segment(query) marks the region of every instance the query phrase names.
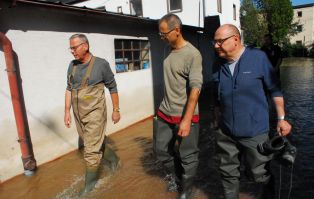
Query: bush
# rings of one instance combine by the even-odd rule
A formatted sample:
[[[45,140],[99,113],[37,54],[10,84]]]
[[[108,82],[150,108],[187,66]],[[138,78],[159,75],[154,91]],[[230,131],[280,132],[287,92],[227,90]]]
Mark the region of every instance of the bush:
[[[282,49],[283,57],[305,57],[309,56],[309,51],[307,47],[303,45],[297,44],[293,44],[287,43],[289,44],[284,44]],[[312,48],[313,50],[313,47]]]
[[[309,51],[309,57],[314,58],[314,44],[313,42],[310,46]]]

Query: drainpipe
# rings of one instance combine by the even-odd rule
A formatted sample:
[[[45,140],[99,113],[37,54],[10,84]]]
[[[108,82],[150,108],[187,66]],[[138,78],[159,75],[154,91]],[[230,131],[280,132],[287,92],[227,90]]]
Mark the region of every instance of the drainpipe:
[[[11,97],[13,106],[16,123],[19,138],[18,141],[20,143],[20,147],[22,155],[22,159],[24,170],[24,174],[28,176],[33,174],[36,169],[36,160],[35,160],[32,146],[29,128],[27,119],[26,110],[23,98],[23,93],[20,79],[17,73],[16,66],[17,66],[14,62],[13,54],[12,45],[10,41],[4,34],[0,32],[0,44],[2,45],[6,63],[6,69],[8,76],[9,84],[11,93]]]

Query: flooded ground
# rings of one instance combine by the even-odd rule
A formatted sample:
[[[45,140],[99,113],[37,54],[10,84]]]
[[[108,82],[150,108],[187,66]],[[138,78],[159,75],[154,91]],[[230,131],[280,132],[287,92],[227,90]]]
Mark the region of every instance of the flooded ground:
[[[298,151],[296,161],[293,168],[288,168],[282,167],[282,198],[288,198],[288,194],[290,193],[290,198],[297,199],[310,199],[314,198],[314,153],[314,64],[311,66],[298,66],[282,67],[281,70],[282,75],[281,77],[285,98],[287,119],[290,121],[293,126],[293,132],[290,138],[291,142],[297,147]],[[277,181],[279,181],[279,175],[280,169],[278,165],[276,167]]]
[[[104,166],[101,177],[96,186],[96,189],[84,198],[107,199],[175,199],[178,193],[169,193],[165,191],[166,187],[163,171],[160,165],[153,156],[152,147],[152,119],[147,119],[120,132],[116,133],[108,138],[109,145],[117,152],[121,159],[122,164],[120,168],[114,175],[110,174],[108,168]],[[83,187],[84,177],[84,163],[80,152],[75,151],[52,162],[40,166],[35,176],[28,177],[23,175],[14,178],[0,185],[0,199],[19,199],[23,198],[30,199],[45,199],[54,198],[58,199],[77,198],[78,191]],[[199,177],[196,183],[196,199],[215,198],[222,198],[219,186],[219,178],[216,169],[216,160],[214,160],[213,152],[214,142],[204,127],[200,144],[202,151],[200,155],[202,160],[200,164]],[[243,198],[251,198],[246,194],[242,193]]]
[[[111,174],[106,166],[103,167],[101,177],[93,191],[85,198],[106,199],[173,199],[177,198],[177,193],[169,193],[165,191],[166,185],[162,168],[153,155],[152,148],[152,117],[108,137],[109,144],[121,158],[121,167],[115,174]],[[286,100],[287,114],[288,120],[293,124],[293,134],[290,139],[298,148],[298,155],[294,167],[287,167],[281,166],[274,160],[273,167],[277,183],[276,189],[278,198],[287,198],[302,199],[313,198],[314,176],[314,138],[314,67],[282,67],[282,82]],[[36,175],[29,177],[22,175],[0,184],[0,199],[9,199],[75,199],[84,182],[84,163],[80,151],[74,151],[52,162],[39,166]],[[195,183],[196,191],[195,199],[216,199],[223,198],[217,167],[217,159],[215,155],[215,144],[209,124],[209,114],[208,93],[203,93],[200,102],[201,117],[200,148],[200,162],[197,179]],[[243,177],[241,181],[241,199],[251,199],[257,191],[258,187]]]

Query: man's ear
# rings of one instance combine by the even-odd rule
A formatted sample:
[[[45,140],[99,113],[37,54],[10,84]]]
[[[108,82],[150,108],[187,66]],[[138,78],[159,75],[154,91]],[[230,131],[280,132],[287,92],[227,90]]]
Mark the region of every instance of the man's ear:
[[[85,50],[88,51],[89,49],[89,45],[86,43],[83,44]]]
[[[179,27],[175,27],[175,30],[177,34],[177,38],[181,32],[180,28]]]

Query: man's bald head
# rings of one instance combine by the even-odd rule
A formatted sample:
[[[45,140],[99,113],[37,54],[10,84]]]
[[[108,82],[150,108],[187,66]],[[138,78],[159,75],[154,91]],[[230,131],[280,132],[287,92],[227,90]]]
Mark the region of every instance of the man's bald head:
[[[241,38],[240,33],[237,27],[231,24],[225,24],[221,26],[220,26],[215,33],[214,40],[214,45],[215,49],[219,56],[226,59],[231,61],[237,59],[240,53],[243,52],[243,46],[241,42]]]
[[[240,36],[240,32],[236,26],[232,24],[225,24],[221,26],[217,29],[216,34],[218,33],[222,34],[226,36],[236,35],[240,37],[238,38],[242,38]]]

